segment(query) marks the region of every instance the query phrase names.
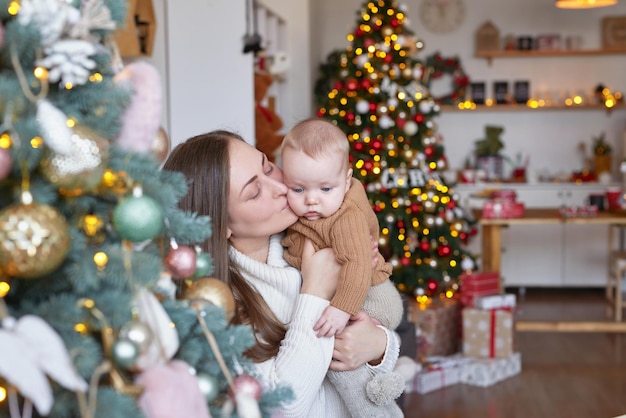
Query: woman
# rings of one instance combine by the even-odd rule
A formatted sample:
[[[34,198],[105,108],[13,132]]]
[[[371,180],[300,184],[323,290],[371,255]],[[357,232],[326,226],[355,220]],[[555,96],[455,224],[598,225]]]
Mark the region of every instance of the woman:
[[[232,290],[236,301],[235,322],[249,324],[255,332],[257,344],[246,353],[257,365],[259,377],[265,385],[287,384],[294,390],[295,398],[282,413],[289,417],[346,417],[350,415],[335,389],[325,378],[328,367],[334,370],[352,370],[368,362],[372,373],[387,373],[392,370],[398,357],[399,341],[394,333],[376,325],[364,312],[359,313],[343,333],[334,338],[317,338],[313,326],[329,303],[334,291],[339,268],[330,249],[314,252],[310,244],[304,257],[301,272],[285,263],[281,242],[282,232],[298,218],[287,205],[287,188],[283,183],[281,170],[268,160],[266,156],[235,134],[227,131],[214,131],[190,139],[174,148],[163,169],[183,172],[191,183],[189,191],[179,204],[184,210],[211,217],[214,229],[211,238],[203,244],[214,260],[214,276],[226,282]]]

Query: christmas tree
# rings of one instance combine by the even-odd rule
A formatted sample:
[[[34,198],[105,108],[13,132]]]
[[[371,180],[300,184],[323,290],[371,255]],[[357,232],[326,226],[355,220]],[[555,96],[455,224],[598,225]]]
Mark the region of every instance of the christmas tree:
[[[281,387],[268,392],[251,374],[250,361],[242,354],[256,342],[249,326],[228,324],[234,313],[234,298],[227,285],[211,277],[212,263],[210,255],[201,251],[199,245],[211,235],[210,219],[181,211],[177,203],[187,192],[187,182],[182,174],[159,169],[169,147],[167,135],[160,127],[161,94],[158,73],[151,65],[140,61],[124,66],[111,37],[123,23],[128,6],[124,0],[26,0],[16,1],[0,0],[0,320],[0,417],[38,416],[91,418],[265,416],[292,396],[290,388]]]
[[[474,269],[474,259],[464,246],[473,230],[473,223],[459,206],[458,197],[440,176],[447,163],[441,136],[433,119],[440,111],[439,105],[428,91],[429,77],[436,71],[413,56],[424,46],[406,26],[408,22],[404,7],[392,0],[364,1],[355,30],[348,35],[349,47],[332,52],[320,68],[321,73],[315,87],[316,97],[320,106],[318,116],[330,119],[346,133],[351,145],[351,159],[355,176],[364,183],[381,227],[380,251],[394,266],[392,277],[401,292],[426,297],[443,295],[452,296],[458,289],[458,279],[462,273]]]

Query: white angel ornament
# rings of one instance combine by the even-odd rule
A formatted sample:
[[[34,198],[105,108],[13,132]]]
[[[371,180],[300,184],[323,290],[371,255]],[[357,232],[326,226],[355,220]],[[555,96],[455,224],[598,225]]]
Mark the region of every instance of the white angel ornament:
[[[2,321],[2,327],[0,331],[0,375],[10,384],[15,387],[26,400],[24,408],[29,408],[34,405],[38,413],[44,416],[49,413],[53,404],[52,390],[46,375],[68,390],[84,392],[88,389],[87,383],[78,375],[73,366],[62,339],[42,318],[32,315],[26,315],[17,320],[12,317],[5,317]],[[16,414],[11,410],[12,417]]]

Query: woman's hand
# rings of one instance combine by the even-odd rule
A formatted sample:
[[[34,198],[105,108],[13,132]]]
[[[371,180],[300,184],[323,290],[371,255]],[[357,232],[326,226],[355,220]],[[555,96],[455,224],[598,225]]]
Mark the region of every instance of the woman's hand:
[[[329,300],[333,297],[336,289],[341,266],[336,260],[334,253],[329,247],[316,252],[312,243],[309,239],[305,239],[303,247],[301,272],[303,281],[301,291],[301,293],[309,294]]]
[[[357,315],[352,317],[350,322],[343,332],[335,337],[335,343],[334,347],[333,358],[330,365],[330,369],[340,371],[353,370],[366,363],[377,364],[381,361],[386,349],[387,336],[385,332],[377,326],[367,313],[360,311]]]

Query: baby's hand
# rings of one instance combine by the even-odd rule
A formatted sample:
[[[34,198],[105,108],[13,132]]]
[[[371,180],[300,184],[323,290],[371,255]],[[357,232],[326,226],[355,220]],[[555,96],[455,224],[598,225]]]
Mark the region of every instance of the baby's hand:
[[[330,337],[342,332],[347,324],[351,316],[351,314],[332,306],[328,306],[324,311],[320,318],[314,326],[314,331],[317,331],[317,337]]]

